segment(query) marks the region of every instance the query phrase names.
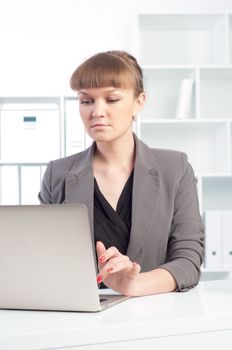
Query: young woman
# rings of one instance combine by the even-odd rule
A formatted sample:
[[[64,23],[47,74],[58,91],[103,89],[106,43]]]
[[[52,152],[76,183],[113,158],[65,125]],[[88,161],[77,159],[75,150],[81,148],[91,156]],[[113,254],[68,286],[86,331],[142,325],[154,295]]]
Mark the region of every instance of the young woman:
[[[177,151],[151,149],[137,138],[132,129],[133,121],[143,106],[145,99],[142,71],[134,57],[123,51],[109,51],[93,55],[76,69],[71,78],[71,88],[77,92],[81,117],[87,132],[94,141],[90,148],[78,154],[50,162],[45,173],[39,196],[41,203],[84,203],[88,208],[92,232],[96,246],[99,271],[96,281],[125,295],[136,296],[186,290],[195,286],[199,281],[203,252],[204,235],[201,217],[199,211],[195,176],[185,154]]]

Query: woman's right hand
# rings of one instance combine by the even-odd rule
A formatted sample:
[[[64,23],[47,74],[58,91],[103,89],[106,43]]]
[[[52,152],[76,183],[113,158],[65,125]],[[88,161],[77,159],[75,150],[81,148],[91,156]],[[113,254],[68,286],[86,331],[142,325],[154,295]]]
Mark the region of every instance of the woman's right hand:
[[[99,273],[97,277],[97,282],[99,283],[103,282],[109,288],[113,289],[121,294],[130,296],[134,296],[138,295],[139,284],[138,277],[141,269],[140,265],[135,262],[131,261],[128,256],[121,254],[116,247],[110,247],[107,250],[102,242],[98,241],[96,245],[96,249],[98,258],[98,263]]]

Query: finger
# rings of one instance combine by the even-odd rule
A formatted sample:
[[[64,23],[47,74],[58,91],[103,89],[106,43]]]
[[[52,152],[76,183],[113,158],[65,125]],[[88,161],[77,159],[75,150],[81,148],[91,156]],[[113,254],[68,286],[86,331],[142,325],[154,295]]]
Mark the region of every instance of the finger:
[[[105,266],[105,268],[108,273],[108,274],[118,272],[122,270],[125,270],[130,278],[134,278],[141,270],[141,266],[138,263],[134,262],[132,263],[128,257],[128,261],[124,260],[126,259],[120,261],[116,259],[115,259],[112,261],[110,260],[109,264]]]
[[[124,256],[119,252],[117,248],[113,247],[110,247],[110,248],[101,251],[102,254],[99,256],[98,257],[98,262],[100,266],[104,266],[105,263],[109,260],[115,257],[120,256]]]
[[[117,256],[123,256],[118,250],[116,247],[111,247],[109,248],[102,253],[98,258],[100,262],[104,262],[104,263],[108,261],[108,260]]]
[[[132,263],[127,256],[121,255],[121,256],[116,258],[110,259],[101,270],[98,276],[98,280],[101,278],[103,280],[109,276],[111,274],[119,272],[125,270],[126,272],[131,270],[133,268],[133,264]]]
[[[104,245],[101,241],[97,241],[96,244],[96,250],[98,258],[105,254],[106,249]]]
[[[125,259],[121,260],[117,259],[110,260],[109,264],[106,265],[105,268],[106,269],[108,273],[118,272],[122,270],[125,270],[128,274],[128,276],[133,276],[141,272],[141,267],[138,263],[134,262],[132,263],[127,256],[124,257],[128,258],[127,260]]]
[[[98,260],[98,266],[99,270],[103,267],[105,263],[103,262],[101,262],[101,257],[105,255],[104,254],[106,250],[105,246],[104,245],[101,241],[97,241],[96,245],[96,249]]]
[[[135,276],[140,273],[141,269],[141,267],[138,263],[134,262],[133,261],[133,265],[131,269],[128,273],[128,277],[133,279],[133,278],[137,277]]]

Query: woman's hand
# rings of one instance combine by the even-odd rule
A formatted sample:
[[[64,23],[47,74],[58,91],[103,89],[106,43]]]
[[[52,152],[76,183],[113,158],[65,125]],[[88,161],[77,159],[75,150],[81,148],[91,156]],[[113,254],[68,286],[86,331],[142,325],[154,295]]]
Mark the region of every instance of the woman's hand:
[[[97,282],[100,283],[103,281],[106,286],[124,295],[133,296],[137,295],[138,283],[137,278],[139,274],[141,269],[140,265],[135,262],[131,262],[128,256],[124,255],[119,252],[117,248],[111,247],[107,250],[102,242],[98,241],[96,245],[96,249],[98,258],[98,263],[99,273],[97,277]]]

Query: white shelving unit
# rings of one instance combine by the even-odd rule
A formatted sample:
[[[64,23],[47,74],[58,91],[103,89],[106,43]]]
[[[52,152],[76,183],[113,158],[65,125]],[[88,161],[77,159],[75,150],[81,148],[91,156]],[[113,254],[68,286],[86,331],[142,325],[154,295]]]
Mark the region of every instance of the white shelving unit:
[[[138,15],[138,56],[144,72],[145,89],[147,93],[147,104],[140,116],[138,123],[138,131],[140,138],[152,147],[180,150],[187,153],[190,161],[198,178],[198,190],[200,207],[202,214],[207,210],[232,210],[232,13],[214,14],[207,13],[201,14],[156,14],[146,13]],[[178,101],[181,85],[184,79],[190,79],[194,82],[190,106],[190,118],[176,118]],[[221,269],[215,271],[204,269],[203,274],[205,278],[218,274],[228,275],[228,269]]]
[[[39,204],[37,196],[40,189],[42,178],[48,161],[79,152],[88,147],[92,141],[86,134],[78,112],[78,103],[76,98],[72,97],[5,97],[0,99],[0,204]]]
[[[40,186],[42,177],[47,163],[50,159],[59,158],[62,154],[62,136],[61,113],[61,99],[58,97],[2,97],[0,100],[0,204],[38,204],[37,196]]]
[[[231,17],[227,14],[139,14],[139,47],[141,59],[144,65],[217,65],[229,63],[228,46],[227,40],[229,36],[227,23],[229,19],[231,29]]]

